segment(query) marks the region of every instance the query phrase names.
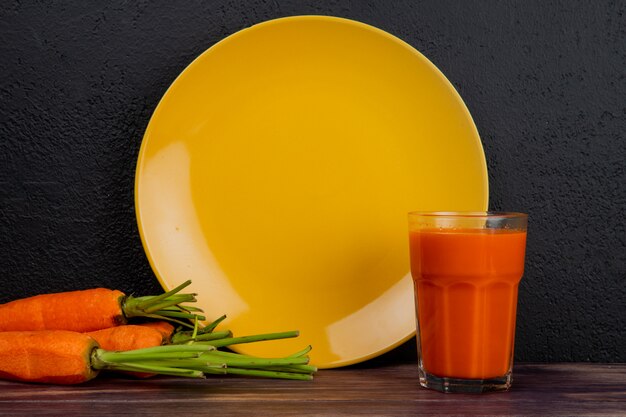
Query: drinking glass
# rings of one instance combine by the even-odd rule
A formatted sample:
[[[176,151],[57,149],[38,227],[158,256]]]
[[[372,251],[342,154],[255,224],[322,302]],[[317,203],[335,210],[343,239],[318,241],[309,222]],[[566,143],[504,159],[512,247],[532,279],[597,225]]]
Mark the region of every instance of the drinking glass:
[[[502,212],[409,212],[410,259],[415,291],[418,357],[420,384],[424,387],[444,392],[481,392],[507,389],[511,387],[518,286],[523,274],[527,229],[527,215],[522,213]]]

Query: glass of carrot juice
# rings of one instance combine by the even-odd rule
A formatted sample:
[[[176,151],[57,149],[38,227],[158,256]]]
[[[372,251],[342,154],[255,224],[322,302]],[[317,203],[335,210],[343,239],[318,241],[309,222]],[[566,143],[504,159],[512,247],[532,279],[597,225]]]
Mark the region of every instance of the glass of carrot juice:
[[[411,271],[414,283],[416,308],[418,360],[420,384],[424,387],[444,392],[479,392],[505,390],[511,387],[518,285],[523,275],[527,228],[527,215],[520,213],[494,212],[409,212],[410,255]]]

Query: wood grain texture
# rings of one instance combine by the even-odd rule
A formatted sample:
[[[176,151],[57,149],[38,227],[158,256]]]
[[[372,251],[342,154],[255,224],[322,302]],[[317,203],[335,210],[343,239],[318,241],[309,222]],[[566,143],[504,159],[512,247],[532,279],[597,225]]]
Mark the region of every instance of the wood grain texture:
[[[246,378],[209,378],[205,380],[158,378],[142,381],[121,378],[105,377],[74,387],[25,384],[0,381],[0,415],[59,416],[80,416],[104,414],[166,416],[176,415],[265,416],[302,416],[355,415],[390,416],[445,415],[626,415],[626,364],[522,364],[515,367],[514,388],[509,392],[474,395],[444,394],[419,388],[416,365],[411,364],[374,367],[366,366],[320,371],[313,382],[269,380]]]

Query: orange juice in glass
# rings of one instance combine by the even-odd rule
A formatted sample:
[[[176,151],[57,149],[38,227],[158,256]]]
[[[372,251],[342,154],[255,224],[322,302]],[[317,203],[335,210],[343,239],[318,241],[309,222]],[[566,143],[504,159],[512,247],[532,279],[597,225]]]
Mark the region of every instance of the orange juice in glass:
[[[520,213],[476,212],[417,212],[409,214],[410,253],[411,269],[415,290],[419,374],[421,386],[445,392],[480,392],[507,389],[511,386],[518,285],[523,275],[527,227],[527,215]]]

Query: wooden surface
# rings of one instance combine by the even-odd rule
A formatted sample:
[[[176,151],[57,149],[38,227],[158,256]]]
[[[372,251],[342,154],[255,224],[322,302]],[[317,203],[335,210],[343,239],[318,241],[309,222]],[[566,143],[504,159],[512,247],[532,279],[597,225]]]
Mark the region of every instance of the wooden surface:
[[[404,416],[429,415],[626,415],[626,364],[603,365],[595,364],[522,364],[515,367],[513,389],[508,392],[484,394],[444,394],[419,388],[417,370],[414,364],[382,366],[366,366],[320,371],[314,381],[308,382],[252,379],[248,378],[210,378],[203,380],[156,378],[142,381],[118,378],[104,377],[79,386],[56,386],[25,384],[0,381],[0,415],[30,415],[78,416],[114,414],[118,415],[181,416],[185,415],[248,416],[303,416],[348,415]]]

